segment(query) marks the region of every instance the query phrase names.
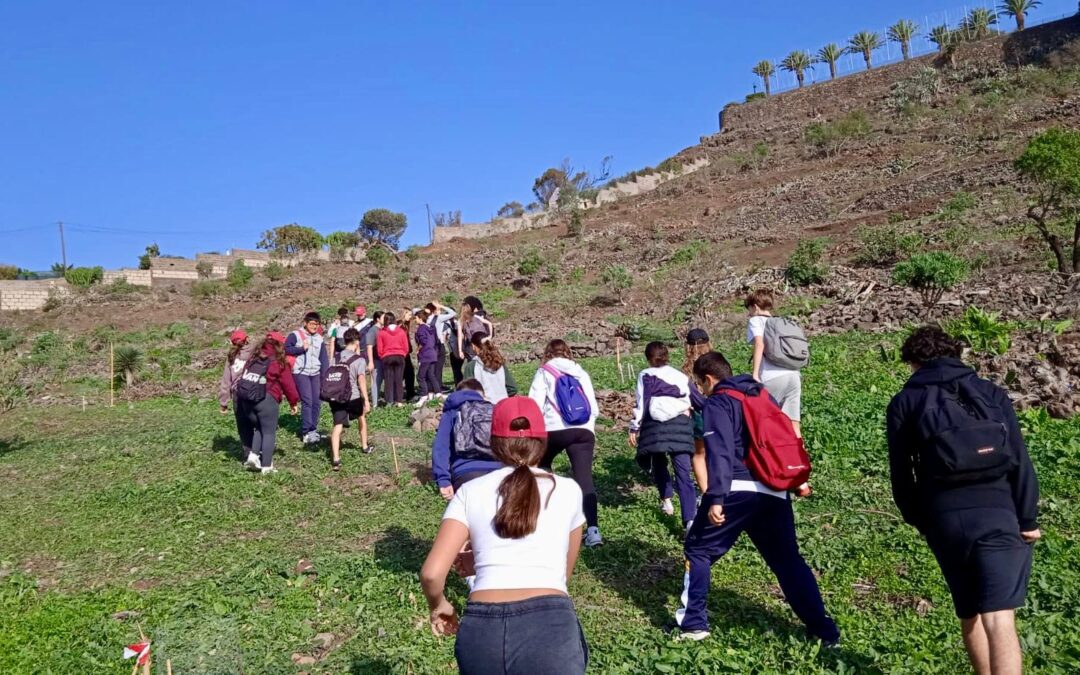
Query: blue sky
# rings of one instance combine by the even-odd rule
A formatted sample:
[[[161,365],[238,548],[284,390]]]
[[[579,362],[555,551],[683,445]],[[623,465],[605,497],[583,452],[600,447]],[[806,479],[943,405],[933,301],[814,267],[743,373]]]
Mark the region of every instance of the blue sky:
[[[567,156],[584,169],[611,154],[613,175],[656,163],[716,131],[718,109],[753,90],[751,68],[761,57],[778,59],[794,48],[814,49],[865,28],[881,30],[899,17],[938,22],[946,9],[959,16],[965,4],[916,0],[892,3],[839,0],[817,3],[696,1],[405,2],[248,0],[171,2],[11,0],[0,4],[0,232],[6,243],[0,262],[43,270],[60,258],[56,221],[66,221],[69,263],[132,266],[145,245],[155,240],[167,254],[254,246],[264,229],[294,221],[323,231],[354,229],[364,210],[381,206],[406,213],[410,226],[402,243],[427,243],[425,202],[435,211],[460,209],[467,222],[486,220],[507,200],[530,201],[532,179]],[[1074,0],[1046,0],[1030,20],[1076,12]]]

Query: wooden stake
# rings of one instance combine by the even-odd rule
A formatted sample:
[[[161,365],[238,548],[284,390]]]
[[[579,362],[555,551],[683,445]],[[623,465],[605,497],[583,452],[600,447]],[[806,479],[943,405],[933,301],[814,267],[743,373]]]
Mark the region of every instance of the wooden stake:
[[[400,477],[400,469],[397,452],[396,451],[396,442],[394,438],[391,438],[391,443],[396,475]]]
[[[617,337],[616,342],[616,349],[617,367],[619,371],[620,377],[620,384],[623,384],[624,382],[621,357],[621,337]]]
[[[114,407],[114,403],[115,397],[114,393],[115,387],[115,367],[114,344],[110,341],[110,407]]]
[[[167,659],[166,663],[167,671],[167,675],[173,675],[173,673],[171,663],[171,659]]]

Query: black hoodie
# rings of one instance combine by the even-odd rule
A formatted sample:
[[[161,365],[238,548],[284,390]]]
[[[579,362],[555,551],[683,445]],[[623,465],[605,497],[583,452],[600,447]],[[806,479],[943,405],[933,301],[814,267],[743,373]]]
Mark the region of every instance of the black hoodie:
[[[958,359],[941,358],[929,362],[915,371],[903,388],[892,400],[887,411],[887,434],[893,495],[896,503],[906,522],[925,532],[925,527],[933,522],[935,514],[943,511],[972,508],[1005,508],[1015,511],[1021,532],[1037,529],[1039,488],[1034,470],[1011,402],[1003,389],[977,376],[973,370]],[[928,385],[940,386],[966,379],[965,384],[996,404],[1003,411],[1008,429],[1008,438],[1019,464],[1010,473],[994,481],[974,484],[950,485],[919,481],[914,471],[914,459],[921,441],[916,426],[925,403]]]

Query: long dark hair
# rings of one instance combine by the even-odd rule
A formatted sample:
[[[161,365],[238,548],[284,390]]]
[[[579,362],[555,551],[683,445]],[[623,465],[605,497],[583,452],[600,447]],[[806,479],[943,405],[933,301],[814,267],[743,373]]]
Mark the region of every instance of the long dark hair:
[[[275,359],[283,370],[290,370],[286,357],[283,344],[274,339],[267,337],[263,342],[259,350],[259,355]]]
[[[546,441],[536,438],[514,437],[509,438],[492,436],[491,447],[495,458],[514,469],[500,484],[498,490],[499,506],[493,521],[493,529],[499,537],[507,539],[519,539],[527,536],[535,531],[541,507],[540,491],[531,467],[538,465],[546,451]],[[528,418],[515,418],[510,425],[512,431],[530,429]],[[544,475],[553,482],[553,488],[544,505],[546,507],[554,491],[555,477],[549,473]]]

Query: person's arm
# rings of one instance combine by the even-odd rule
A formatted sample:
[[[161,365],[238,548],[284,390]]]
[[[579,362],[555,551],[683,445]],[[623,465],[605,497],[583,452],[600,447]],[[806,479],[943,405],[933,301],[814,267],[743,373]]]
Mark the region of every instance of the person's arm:
[[[636,381],[635,392],[635,406],[633,411],[629,429],[631,436],[631,446],[636,447],[636,435],[640,428],[644,414],[644,372],[638,374],[639,375]]]
[[[284,351],[287,355],[298,356],[305,354],[306,350],[302,343],[297,339],[297,335],[295,331],[292,331],[286,338],[284,346]]]
[[[582,542],[582,532],[584,525],[580,525],[570,532],[568,549],[567,554],[567,563],[566,580],[569,582],[573,574],[579,555],[580,549]]]
[[[284,396],[294,410],[300,401],[299,395],[291,370],[287,368],[283,368],[279,366],[279,379]]]
[[[456,343],[457,345],[457,355],[459,359],[463,359],[464,357],[463,347],[464,333],[463,334],[464,327],[463,323],[459,322],[457,329]]]
[[[495,337],[494,333],[495,331],[494,324],[486,317],[479,317],[480,321],[484,324],[487,329],[487,333],[490,339]]]
[[[232,365],[226,362],[219,384],[218,396],[221,412],[227,411],[232,398],[232,390],[235,379],[235,375]]]
[[[735,421],[731,405],[715,404],[710,406],[705,417],[704,438],[708,470],[708,488],[702,498],[702,504],[711,506],[722,505],[724,499],[729,492],[733,474],[733,465],[735,450],[735,434],[739,432],[735,427]]]
[[[540,407],[541,411],[543,411],[547,396],[547,386],[545,381],[543,369],[538,369],[531,384],[528,396]]]
[[[375,367],[375,353],[374,340],[366,340],[367,364],[367,372],[370,373],[374,371]],[[369,330],[376,330],[374,327]]]
[[[431,627],[435,635],[451,635],[457,632],[457,616],[454,608],[444,595],[446,578],[458,555],[469,538],[469,528],[461,521],[445,517],[420,572],[420,581],[429,606]]]
[[[899,400],[895,399],[889,404],[886,415],[886,432],[889,458],[891,486],[894,501],[905,522],[920,530],[923,519],[919,501],[917,485],[912,457],[916,441],[912,438],[905,422],[905,415]]]
[[[591,377],[586,371],[584,378],[582,378],[582,387],[591,406],[591,419],[595,421],[599,416],[600,412],[598,403],[595,396],[594,386],[591,379]]]
[[[1003,411],[1006,417],[1007,427],[1011,448],[1018,461],[1017,465],[1010,473],[1008,477],[1020,529],[1022,534],[1039,531],[1038,516],[1039,487],[1037,477],[1026,446],[1018,420],[1011,402],[1003,390],[998,390],[998,405]]]
[[[694,410],[699,412],[703,410],[706,400],[706,396],[701,393],[700,389],[695,382],[691,381],[690,384],[689,389],[691,405]]]
[[[367,385],[366,368],[360,368],[357,377],[359,390],[365,402],[364,407],[364,414],[370,412],[371,408],[371,403]]]
[[[330,364],[325,339],[320,348],[320,374],[324,375],[328,369]]]
[[[475,376],[475,372],[476,364],[475,360],[471,359],[464,364],[462,371],[463,379],[473,379]]]
[[[444,413],[439,422],[432,447],[432,477],[441,491],[448,489],[452,490],[452,484],[450,466],[450,458],[453,426],[457,416],[451,413]],[[452,496],[452,491],[448,494]]]
[[[326,332],[326,338],[324,341],[324,347],[326,348],[330,361],[332,362],[334,358],[336,350],[336,334],[339,329],[337,326],[333,326]]]
[[[752,372],[752,377],[757,381],[761,382],[761,370],[764,353],[764,341],[763,336],[754,336],[753,341]]]
[[[516,396],[518,392],[518,386],[515,378],[508,364],[504,364],[503,369],[506,389],[507,389],[508,396]]]

